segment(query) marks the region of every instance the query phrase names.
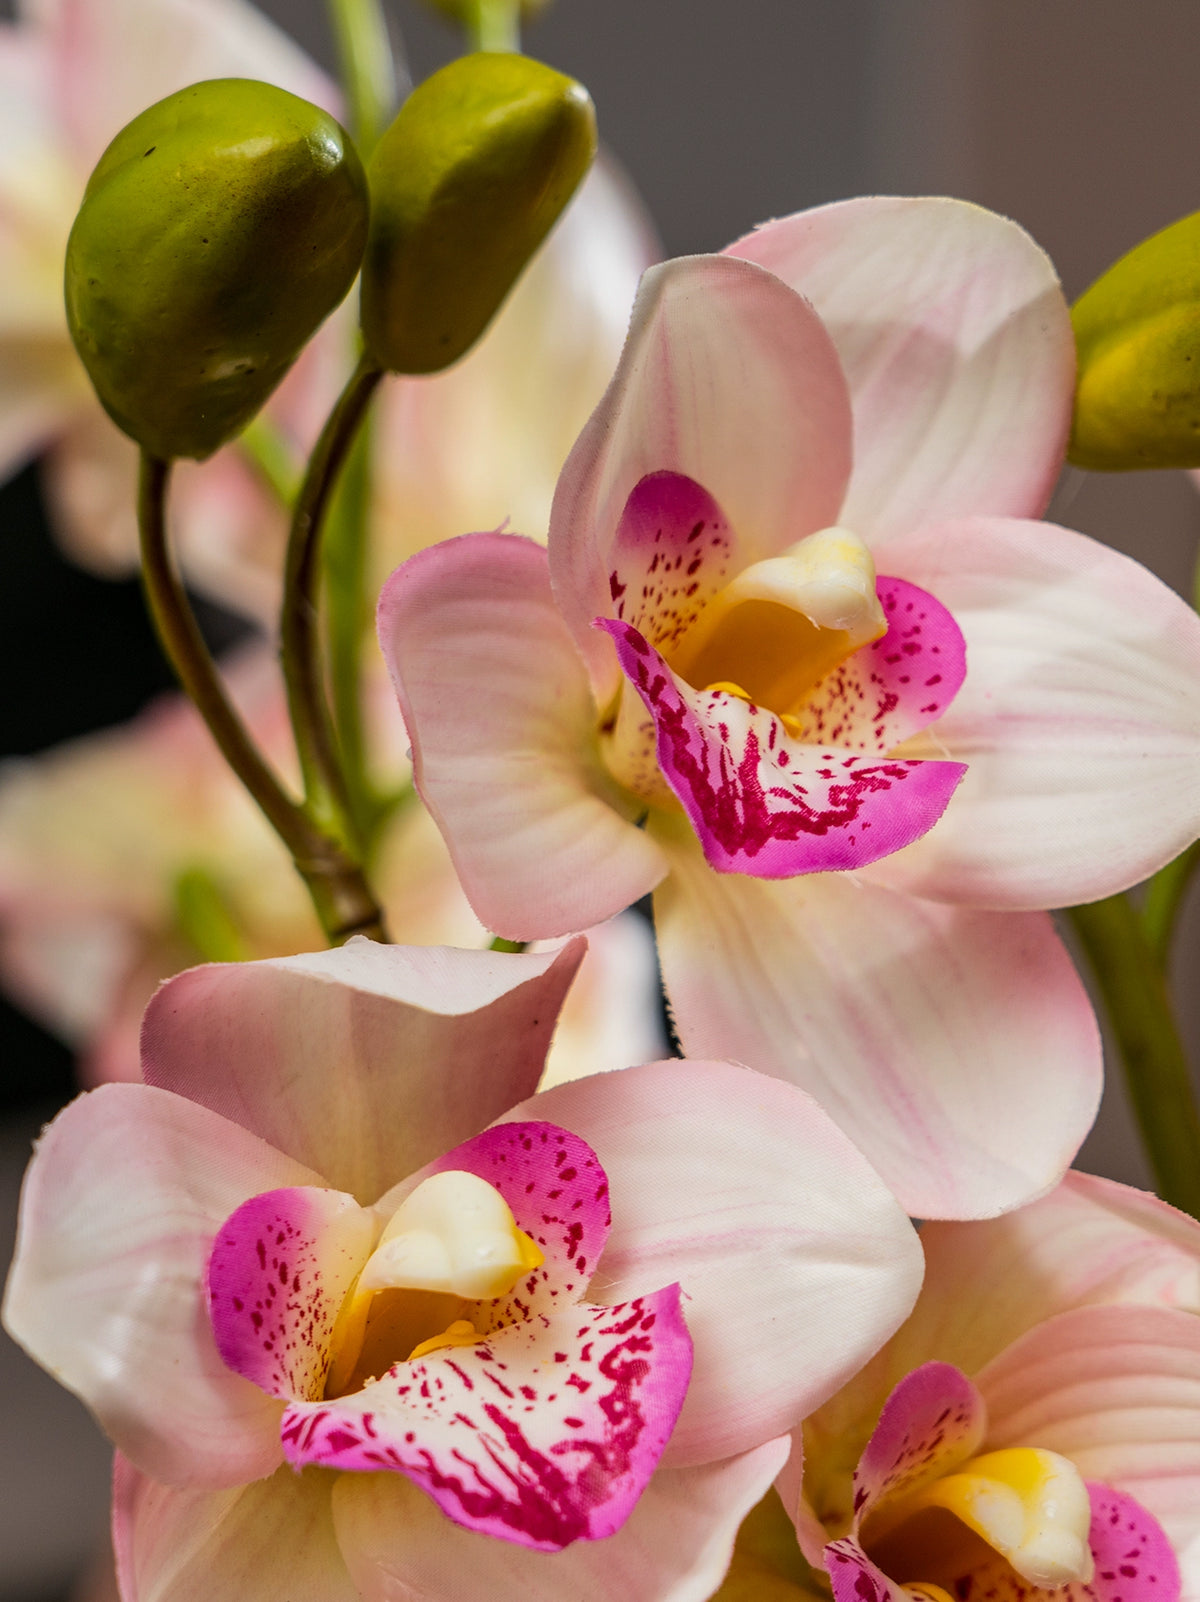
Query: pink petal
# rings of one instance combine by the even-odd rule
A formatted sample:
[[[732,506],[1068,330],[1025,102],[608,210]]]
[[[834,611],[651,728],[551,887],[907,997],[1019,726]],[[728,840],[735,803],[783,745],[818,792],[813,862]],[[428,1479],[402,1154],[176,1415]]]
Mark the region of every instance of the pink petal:
[[[591,667],[599,699],[606,700],[616,682],[609,653],[589,630],[593,617],[609,614],[616,533],[630,495],[645,476],[665,471],[688,476],[706,487],[739,535],[740,567],[775,553],[835,520],[849,473],[851,438],[846,384],[827,334],[809,306],[771,275],[726,258],[700,256],[667,263],[644,275],[620,363],[608,390],[567,460],[555,497],[550,524],[551,570],[565,620]]]
[[[778,1439],[736,1458],[684,1470],[658,1470],[622,1529],[602,1543],[581,1541],[559,1554],[538,1553],[447,1523],[429,1500],[404,1479],[393,1475],[341,1476],[334,1490],[334,1516],[343,1551],[364,1602],[457,1602],[484,1597],[499,1602],[707,1602],[725,1574],[739,1522],[766,1491],[787,1447]]]
[[[842,747],[812,745],[790,738],[776,715],[720,690],[695,691],[669,669],[662,657],[630,625],[600,618],[596,624],[612,637],[620,666],[656,722],[658,765],[685,808],[709,864],[718,871],[774,879],[822,870],[860,868],[916,840],[936,823],[966,769],[959,763],[868,758]]]
[[[328,1184],[366,1203],[506,1109],[537,1083],[560,1005],[583,952],[580,942],[543,956],[384,946],[357,939],[339,950],[240,964],[216,964],[191,970],[163,986],[149,1006],[142,1031],[145,1078],[224,1114],[316,1170]]]
[[[1036,517],[1047,503],[1063,459],[1073,397],[1074,345],[1067,308],[1051,262],[1017,225],[979,207],[955,200],[868,198],[836,203],[768,224],[730,247],[732,254],[762,263],[811,300],[835,343],[849,382],[854,412],[855,465],[850,490],[838,520],[877,545],[928,521],[977,513]]]
[[[885,752],[940,718],[960,690],[967,671],[965,641],[952,616],[933,596],[902,580],[884,577],[877,580],[877,593],[888,620],[888,632],[878,640],[856,652],[818,685],[808,698],[805,719],[814,738],[855,749]]]
[[[1194,1314],[1160,1307],[1094,1306],[1063,1313],[1042,1323],[1005,1350],[977,1376],[989,1413],[988,1448],[1034,1443],[1069,1457],[1089,1480],[1102,1481],[1130,1494],[1160,1522],[1180,1553],[1200,1535],[1200,1322]]]
[[[912,1215],[925,1218],[987,1216],[1031,1200],[1059,1179],[1093,1120],[1101,1083],[1100,1043],[1088,998],[1047,917],[982,914],[899,895],[847,876],[820,875],[789,883],[714,874],[681,829],[655,820],[654,835],[670,853],[673,873],[656,895],[656,919],[664,981],[686,1052],[732,1058],[801,1086],[813,1096],[872,1162]]]
[[[331,1357],[330,1339],[341,1308],[374,1246],[379,1221],[341,1192],[304,1187],[271,1190],[245,1201],[224,1223],[214,1241],[207,1271],[208,1307],[218,1350],[226,1365],[271,1395],[286,1400],[314,1400],[323,1395]]]
[[[675,472],[663,471],[649,474],[635,485],[624,508],[612,542],[609,587],[611,602],[604,612],[636,629],[656,649],[668,649],[678,643],[731,574],[731,567],[736,565],[737,537],[717,503],[700,483]]]
[[[175,1489],[145,1477],[118,1454],[114,1470],[113,1532],[122,1602],[209,1602],[237,1598],[239,1602],[359,1602],[337,1544],[331,1508],[332,1479],[319,1474],[297,1475],[287,1467],[256,1483],[220,1491]]]
[[[284,1414],[282,1437],[285,1455],[295,1467],[311,1464],[362,1471],[396,1470],[428,1492],[450,1519],[469,1528],[545,1552],[610,1535],[624,1524],[655,1468],[680,1410],[691,1367],[691,1344],[681,1315],[678,1285],[611,1307],[575,1306],[496,1329],[476,1346],[444,1351],[394,1365],[387,1376],[343,1400],[292,1404]]]
[[[1180,1567],[1162,1527],[1134,1498],[1099,1483],[1087,1484],[1093,1515],[1088,1537],[1097,1570],[1092,1586],[1067,1588],[1091,1602],[1093,1596],[1099,1602],[1175,1602],[1180,1593]]]
[[[824,1550],[834,1602],[911,1602],[905,1591],[885,1574],[865,1553],[855,1538],[848,1537],[831,1543]]]
[[[957,1468],[980,1449],[988,1416],[978,1390],[966,1376],[950,1365],[931,1361],[906,1376],[889,1396],[853,1477],[855,1530],[884,1498],[905,1496]]]
[[[969,773],[946,816],[928,838],[872,875],[922,895],[1005,908],[1060,906],[1105,896],[1151,874],[1196,837],[1200,814],[1200,617],[1142,566],[1085,536],[1047,524],[977,519],[928,529],[888,545],[887,570],[932,590],[952,612],[966,639],[970,669],[962,691],[925,741],[912,741],[903,754],[948,753],[967,762]]]
[[[610,1180],[613,1228],[589,1293],[616,1302],[643,1295],[674,1279],[680,1282],[696,1358],[687,1400],[667,1454],[671,1465],[708,1461],[737,1453],[783,1432],[844,1382],[897,1326],[912,1306],[921,1271],[919,1244],[905,1216],[861,1156],[808,1099],[789,1087],[726,1063],[673,1060],[557,1086],[512,1111],[511,1119],[544,1118],[574,1131],[594,1149]]]
[[[496,534],[467,537],[429,549],[399,568],[382,591],[378,617],[380,639],[412,739],[415,779],[450,848],[465,890],[483,923],[513,939],[544,937],[576,931],[620,911],[655,885],[663,871],[662,858],[649,839],[617,810],[624,804],[596,761],[592,742],[598,719],[583,665],[553,603],[544,551],[527,541]]]
[[[203,1277],[210,1246],[223,1221],[251,1195],[281,1185],[311,1185],[319,1176],[208,1109],[145,1086],[110,1085],[82,1096],[61,1113],[43,1136],[25,1182],[16,1255],[6,1291],[4,1321],[12,1336],[90,1407],[121,1450],[160,1481],[209,1487],[233,1484],[268,1473],[279,1463],[278,1403],[227,1368],[217,1353],[204,1301]]]

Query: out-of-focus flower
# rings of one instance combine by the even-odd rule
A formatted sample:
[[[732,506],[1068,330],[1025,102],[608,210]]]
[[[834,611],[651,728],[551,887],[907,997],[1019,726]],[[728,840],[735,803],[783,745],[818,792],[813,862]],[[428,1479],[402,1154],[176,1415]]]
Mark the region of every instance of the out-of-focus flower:
[[[1200,620],[1145,569],[1074,532],[1037,522],[1059,467],[1071,410],[1073,349],[1068,313],[1049,261],[1019,228],[981,209],[950,201],[861,200],[771,223],[727,255],[672,262],[645,275],[617,375],[566,464],[555,498],[548,552],[506,534],[468,536],[415,556],[384,588],[379,627],[413,741],[417,783],[447,839],[466,892],[483,921],[511,939],[564,932],[608,915],[654,888],[663,976],[686,1050],[735,1058],[804,1086],[838,1120],[917,1217],[988,1216],[1039,1195],[1061,1175],[1092,1120],[1100,1086],[1100,1047],[1089,1003],[1042,908],[1091,899],[1134,882],[1177,853],[1200,825]]]
[[[46,484],[58,532],[76,560],[105,572],[128,572],[136,566],[136,452],[97,403],[69,340],[63,308],[62,268],[66,239],[89,172],[112,135],[148,104],[195,80],[219,76],[263,77],[337,113],[337,91],[291,41],[243,0],[23,0],[16,23],[0,23],[0,261],[6,289],[0,320],[0,476],[43,449],[50,450]],[[373,524],[379,577],[426,542],[469,527],[495,527],[510,517],[529,530],[544,531],[554,481],[572,440],[600,396],[619,352],[638,277],[655,252],[640,206],[620,175],[602,159],[479,346],[452,372],[432,379],[389,382],[380,400],[378,481]],[[272,621],[278,606],[285,527],[284,513],[235,445],[205,464],[181,463],[174,482],[172,519],[190,581],[243,613]],[[311,445],[350,367],[354,297],[308,348],[268,407],[268,416],[298,453]]]
[[[910,1309],[920,1280],[920,1250],[909,1222],[862,1158],[810,1100],[792,1088],[724,1063],[659,1063],[568,1084],[529,1099],[581,944],[541,957],[386,947],[359,940],[338,952],[191,970],[158,992],[143,1027],[144,1085],[107,1085],[73,1103],[44,1134],[27,1179],[4,1319],[11,1333],[92,1407],[118,1446],[114,1529],[125,1602],[205,1596],[259,1602],[295,1595],[455,1598],[706,1598],[720,1579],[738,1521],[783,1466],[788,1421],[812,1409],[877,1349]]]
[[[867,1368],[805,1423],[780,1485],[808,1562],[828,1571],[836,1602],[905,1602],[905,1598],[1038,1598],[1047,1594],[1106,1602],[1173,1601],[1180,1594],[1194,1602],[1200,1587],[1200,1225],[1145,1194],[1074,1172],[1051,1195],[998,1221],[969,1225],[929,1224],[921,1231],[927,1266],[924,1288],[910,1319]]]
[[[143,1010],[160,981],[204,958],[264,958],[319,946],[322,938],[306,893],[280,842],[215,749],[208,731],[188,703],[173,695],[157,702],[128,726],[98,733],[0,768],[0,973],[10,995],[78,1050],[85,1084],[138,1078],[138,1029]],[[643,920],[626,913],[590,931],[588,951],[564,1009],[548,1067],[550,1082],[654,1059],[666,1050],[652,937]],[[462,894],[444,843],[417,796],[408,794],[383,830],[374,873],[393,936],[402,943],[483,947],[489,938]],[[290,733],[276,666],[266,649],[254,649],[234,663],[228,683],[247,724],[272,761],[291,776]],[[398,791],[407,777],[394,701],[381,684],[372,733],[382,781]]]

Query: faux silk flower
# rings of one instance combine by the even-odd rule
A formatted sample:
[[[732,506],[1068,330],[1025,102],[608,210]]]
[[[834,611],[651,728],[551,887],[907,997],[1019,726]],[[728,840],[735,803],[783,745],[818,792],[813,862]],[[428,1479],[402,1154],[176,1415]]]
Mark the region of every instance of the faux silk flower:
[[[416,778],[482,922],[513,939],[568,931],[653,891],[663,976],[685,1050],[739,1059],[807,1088],[849,1133],[915,1216],[989,1216],[1040,1194],[1060,1176],[1094,1117],[1102,1067],[1094,1017],[1044,908],[1101,897],[1146,875],[1196,836],[1200,810],[1200,619],[1143,568],[1074,532],[1036,521],[1055,482],[1070,417],[1074,354],[1068,313],[1049,260],[1015,224],[958,201],[884,199],[851,201],[769,224],[724,255],[669,262],[645,275],[616,377],[570,455],[555,496],[548,553],[512,535],[475,534],[418,555],[394,574],[380,599],[379,630],[412,739]]]
[[[1071,1173],[1049,1197],[991,1223],[924,1226],[927,1278],[913,1315],[864,1372],[806,1422],[780,1484],[808,1561],[827,1572],[836,1602],[904,1602],[910,1598],[1077,1598],[1081,1602],[1195,1602],[1200,1584],[1200,1225],[1152,1197],[1102,1179]]]
[[[142,1013],[160,981],[204,958],[261,958],[310,949],[322,941],[308,898],[285,850],[225,763],[196,712],[180,696],[166,696],[124,727],[102,731],[38,755],[0,765],[0,980],[14,999],[77,1050],[84,1085],[139,1078],[138,1032]],[[654,1059],[666,1051],[653,941],[642,919],[628,912],[589,932],[588,949],[563,1009],[546,1070],[550,1082]],[[419,800],[409,792],[383,830],[373,874],[393,936],[402,943],[483,947],[489,939],[461,892],[444,844]],[[243,651],[230,665],[228,685],[247,725],[268,756],[294,780],[290,733],[277,664],[264,646]],[[400,791],[406,779],[394,703],[385,683],[369,698],[379,789]]]
[[[115,1539],[124,1602],[193,1598],[447,1598],[706,1598],[720,1581],[738,1522],[782,1467],[788,1424],[843,1383],[907,1314],[920,1280],[920,1251],[910,1225],[863,1159],[806,1096],[731,1064],[665,1062],[586,1079],[529,1099],[581,943],[544,956],[379,947],[363,941],[320,955],[195,969],[164,986],[148,1011],[143,1038],[146,1085],[107,1085],[72,1104],[43,1135],[26,1184],[4,1316],[9,1332],[91,1406],[117,1444]]]

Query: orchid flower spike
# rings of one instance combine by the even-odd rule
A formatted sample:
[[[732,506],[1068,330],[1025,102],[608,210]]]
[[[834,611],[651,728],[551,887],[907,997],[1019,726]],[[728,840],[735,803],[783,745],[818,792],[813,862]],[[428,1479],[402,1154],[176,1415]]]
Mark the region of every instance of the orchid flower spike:
[[[1149,874],[1200,833],[1200,618],[1142,567],[1081,535],[1038,521],[1060,468],[1071,414],[1074,340],[1052,265],[1017,226],[969,204],[937,200],[856,199],[769,224],[724,254],[672,261],[645,274],[619,368],[558,481],[547,553],[512,534],[474,534],[413,557],[384,587],[378,626],[412,739],[416,778],[482,922],[514,940],[576,930],[653,891],[664,983],[687,1052],[732,1057],[806,1088],[848,1132],[915,1217],[982,1217],[1031,1200],[1060,1178],[1096,1113],[1102,1060],[1091,1007],[1043,909],[1105,896]]]
[[[144,1085],[106,1085],[71,1104],[43,1135],[27,1179],[3,1319],[15,1338],[92,1408],[118,1447],[113,1525],[123,1602],[280,1602],[299,1593],[337,1602],[383,1602],[402,1594],[445,1602],[486,1595],[502,1602],[704,1601],[721,1581],[739,1523],[787,1460],[790,1422],[819,1405],[879,1348],[912,1307],[922,1270],[915,1231],[863,1158],[800,1091],[724,1063],[662,1062],[577,1081],[531,1098],[582,942],[543,956],[377,946],[363,940],[317,955],[192,969],[159,990],[143,1025]]]

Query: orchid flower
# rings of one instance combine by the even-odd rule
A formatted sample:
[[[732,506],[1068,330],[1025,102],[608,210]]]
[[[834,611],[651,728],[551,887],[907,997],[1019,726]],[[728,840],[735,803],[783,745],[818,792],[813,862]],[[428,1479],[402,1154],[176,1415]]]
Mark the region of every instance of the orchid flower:
[[[1154,1198],[1111,1182],[1072,1172],[1051,1196],[991,1223],[925,1226],[926,1281],[911,1318],[862,1374],[805,1423],[780,1485],[808,1562],[827,1572],[835,1602],[901,1602],[971,1596],[1076,1599],[1080,1602],[1196,1602],[1200,1585],[1200,1225]]]
[[[136,570],[138,549],[134,505],[136,451],[101,411],[69,340],[63,308],[62,265],[67,237],[90,170],[113,134],[152,101],[202,77],[239,76],[266,79],[338,113],[337,90],[286,36],[244,0],[21,0],[17,22],[0,26],[0,262],[7,290],[0,322],[0,477],[43,448],[51,451],[46,484],[58,532],[77,561],[106,573]],[[639,273],[655,256],[654,242],[637,199],[610,161],[601,161],[482,344],[450,375],[389,384],[381,405],[381,449],[372,526],[381,547],[379,578],[406,555],[481,518],[492,525],[517,516],[523,527],[544,530],[553,484],[570,444],[602,392],[620,347]],[[271,624],[277,614],[287,517],[235,445],[204,465],[180,464],[172,515],[189,579],[221,601]],[[297,450],[310,447],[345,378],[353,339],[349,317],[337,315],[315,339],[269,405],[270,420]]]
[[[169,695],[130,723],[0,767],[0,978],[14,999],[77,1049],[84,1084],[139,1078],[138,1033],[142,1013],[159,982],[204,957],[277,957],[321,943],[307,895],[279,841],[222,760],[194,709],[180,697]],[[643,920],[626,912],[592,931],[577,981],[568,995],[546,1069],[549,1082],[656,1059],[666,1052],[653,941]],[[379,840],[375,876],[393,934],[403,943],[483,947],[489,939],[461,892],[445,846],[418,798],[410,795],[394,811]],[[259,744],[285,772],[294,760],[277,666],[264,646],[243,652],[229,670],[230,691]],[[368,700],[375,715],[372,744],[381,785],[397,789],[406,776],[393,699],[377,678]]]
[[[672,261],[645,275],[614,381],[568,458],[554,501],[548,552],[505,533],[471,535],[413,557],[384,588],[378,626],[413,743],[416,782],[446,838],[470,902],[486,925],[513,939],[562,933],[607,916],[653,889],[663,977],[685,1051],[734,1058],[803,1086],[828,1110],[917,1217],[985,1217],[1041,1194],[1060,1176],[1094,1117],[1102,1074],[1098,1033],[1083,990],[1043,908],[1099,897],[1136,881],[1176,854],[1200,828],[1200,620],[1146,570],[1079,534],[1038,521],[1061,463],[1071,406],[1073,350],[1068,313],[1049,261],[1016,225],[963,202],[855,200],[769,224],[725,255]]]
[[[114,1539],[124,1602],[214,1597],[279,1602],[301,1591],[337,1602],[395,1597],[702,1600],[719,1584],[739,1521],[783,1466],[789,1421],[814,1408],[874,1352],[910,1310],[921,1276],[917,1237],[884,1186],[827,1118],[800,1091],[728,1064],[665,1062],[589,1078],[530,1097],[582,942],[542,956],[383,947],[361,940],[319,955],[193,969],[161,988],[143,1029],[144,1085],[106,1085],[68,1106],[42,1138],[27,1180],[4,1315],[8,1331],[92,1408],[117,1445]]]

